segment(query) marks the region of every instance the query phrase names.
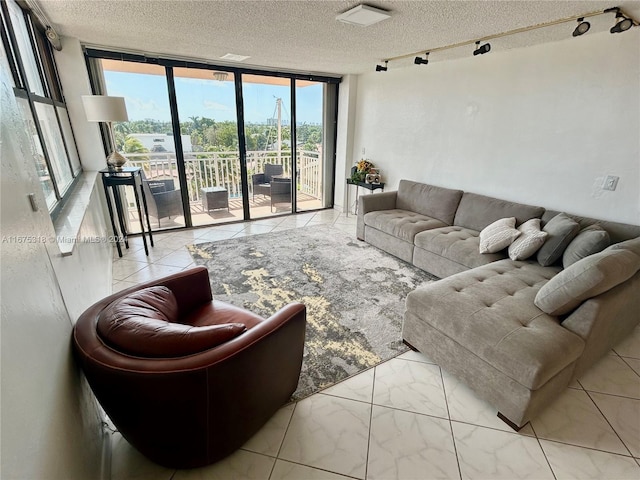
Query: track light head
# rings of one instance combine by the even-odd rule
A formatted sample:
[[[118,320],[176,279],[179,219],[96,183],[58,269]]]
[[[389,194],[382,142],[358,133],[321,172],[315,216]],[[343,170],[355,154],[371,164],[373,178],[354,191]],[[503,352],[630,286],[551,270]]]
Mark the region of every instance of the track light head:
[[[579,23],[576,27],[572,34],[573,37],[577,37],[582,35],[588,32],[591,26],[589,22],[584,21],[584,18],[578,18],[577,20]]]
[[[473,55],[475,56],[487,53],[491,50],[491,45],[488,43],[483,44],[485,45],[480,46],[480,41],[477,41],[476,44],[477,49],[473,51]]]
[[[636,24],[632,19],[625,16],[621,11],[619,7],[612,7],[614,8],[605,9],[603,13],[615,12],[616,24],[610,29],[610,33],[621,33],[630,29]]]
[[[428,56],[429,56],[429,52],[427,52],[425,53],[425,57],[424,59],[420,57],[415,57],[414,62],[417,65],[423,64],[425,65],[429,63]]]
[[[387,71],[388,69],[388,61],[385,61],[385,65],[383,66],[378,64],[377,66],[376,64],[376,72]]]
[[[622,18],[610,29],[610,33],[621,33],[627,31],[633,27],[633,21],[629,18],[623,16],[623,15],[619,13],[615,16],[618,18]]]

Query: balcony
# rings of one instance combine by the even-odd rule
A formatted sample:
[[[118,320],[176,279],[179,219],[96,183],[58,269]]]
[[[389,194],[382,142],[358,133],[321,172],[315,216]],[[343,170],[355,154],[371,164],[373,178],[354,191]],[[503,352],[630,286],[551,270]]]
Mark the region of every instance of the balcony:
[[[202,152],[185,154],[185,168],[188,187],[189,206],[194,227],[235,221],[244,220],[239,154],[236,150],[222,152]],[[278,203],[272,207],[270,197],[261,195],[253,195],[251,174],[264,172],[264,164],[279,164],[283,166],[283,177],[292,177],[291,153],[287,151],[282,152],[266,151],[249,151],[247,155],[248,183],[251,218],[267,217],[274,214],[291,212],[291,203]],[[299,211],[318,209],[324,207],[322,177],[322,156],[320,152],[299,150],[297,154],[297,178],[295,183],[298,207]],[[147,180],[172,180],[175,189],[179,188],[178,171],[175,153],[169,152],[157,153],[127,153],[128,166],[142,167]],[[222,187],[227,190],[229,209],[220,209],[205,211],[200,190],[207,187]],[[152,230],[184,226],[184,216],[177,216],[158,219],[150,216]],[[140,227],[133,192],[129,189],[126,194],[128,207],[128,218],[133,232]]]

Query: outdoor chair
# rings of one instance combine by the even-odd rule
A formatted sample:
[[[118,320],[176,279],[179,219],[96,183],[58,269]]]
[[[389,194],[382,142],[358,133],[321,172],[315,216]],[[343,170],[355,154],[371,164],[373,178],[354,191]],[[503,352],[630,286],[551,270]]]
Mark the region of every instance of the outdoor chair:
[[[142,183],[147,205],[149,215],[155,217],[158,222],[158,227],[162,226],[160,223],[161,218],[183,215],[181,192],[175,189],[173,179],[163,180],[149,180],[143,179]]]
[[[130,444],[153,462],[172,469],[196,468],[218,461],[241,447],[290,399],[298,384],[305,341],[306,309],[302,303],[290,303],[266,319],[242,308],[213,299],[207,268],[197,267],[120,291],[92,305],[79,318],[73,330],[74,354],[94,394],[117,429]]]
[[[254,200],[256,194],[260,194],[270,196],[271,194],[271,182],[274,177],[279,176],[283,174],[283,166],[278,164],[264,164],[264,173],[260,173],[252,175],[253,196]]]
[[[271,210],[272,214],[277,203],[286,203],[290,204],[292,200],[291,197],[291,178],[274,178],[270,183]]]

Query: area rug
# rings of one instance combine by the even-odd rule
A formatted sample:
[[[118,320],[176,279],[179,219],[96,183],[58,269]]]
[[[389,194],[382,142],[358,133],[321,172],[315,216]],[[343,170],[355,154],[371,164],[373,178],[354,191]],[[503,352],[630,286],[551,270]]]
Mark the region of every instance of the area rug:
[[[391,358],[408,350],[402,342],[401,328],[406,296],[411,290],[436,278],[331,226],[320,225],[188,246],[195,263],[208,267],[214,298],[243,307],[266,318],[290,302],[303,302],[307,308],[307,326],[302,373],[293,399],[298,400]]]

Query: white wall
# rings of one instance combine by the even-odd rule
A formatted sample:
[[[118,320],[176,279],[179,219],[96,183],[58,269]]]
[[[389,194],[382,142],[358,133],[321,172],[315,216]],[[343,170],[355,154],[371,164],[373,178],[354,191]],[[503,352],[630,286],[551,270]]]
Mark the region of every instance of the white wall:
[[[1,454],[0,478],[6,479],[72,479],[83,480],[100,478],[102,450],[105,444],[101,426],[102,420],[94,398],[88,389],[72,358],[71,345],[72,323],[76,314],[71,315],[69,306],[78,311],[108,293],[99,278],[109,271],[111,263],[111,249],[106,244],[88,244],[82,247],[83,255],[61,258],[57,245],[49,240],[55,233],[38,180],[28,138],[4,66],[0,66],[0,121],[1,215],[0,232],[3,240],[0,245],[1,329]],[[106,235],[100,201],[93,195],[84,218],[83,229],[99,235]],[[27,195],[35,191],[40,210],[33,213]]]
[[[366,148],[366,156],[381,168],[389,189],[396,188],[400,179],[406,178],[604,219],[640,224],[640,27],[622,34],[601,33],[549,44],[501,52],[497,49],[486,55],[397,69],[390,64],[388,72],[361,75],[358,80],[354,138],[349,166],[361,157],[362,148]],[[608,174],[620,176],[617,191],[611,192],[600,189],[603,178]]]
[[[353,163],[352,155],[355,129],[355,110],[357,95],[358,76],[354,75],[348,75],[343,77],[339,85],[337,129],[336,146],[336,165],[335,169],[336,175],[334,201],[334,208],[344,212],[347,212],[346,201],[346,184],[345,180],[348,176]]]

